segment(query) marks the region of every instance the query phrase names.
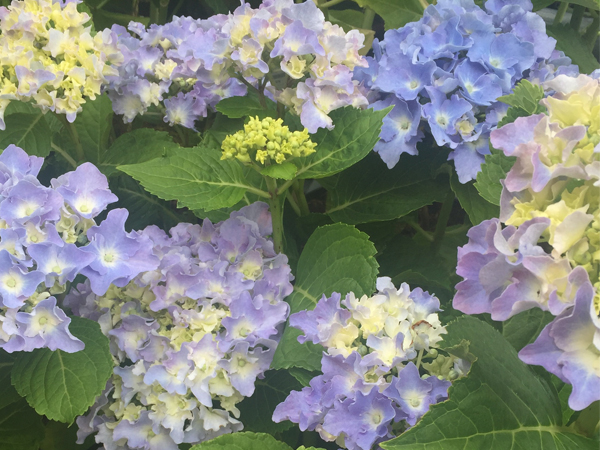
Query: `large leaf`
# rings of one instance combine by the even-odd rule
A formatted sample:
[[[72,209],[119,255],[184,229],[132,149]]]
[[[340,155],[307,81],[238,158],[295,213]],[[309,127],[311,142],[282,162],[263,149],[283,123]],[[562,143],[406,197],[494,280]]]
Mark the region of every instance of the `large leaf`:
[[[38,349],[31,352],[22,352],[17,356],[12,373],[12,382],[16,389],[39,414],[45,415],[50,419],[70,423],[79,415],[83,414],[94,402],[104,389],[113,369],[113,363],[109,348],[109,341],[102,333],[98,323],[84,318],[73,317],[69,328],[72,333],[84,342],[85,346],[84,350],[74,353],[66,353],[60,350]]]
[[[249,94],[243,97],[236,96],[223,99],[216,106],[216,110],[232,119],[258,116],[261,119],[268,117],[277,117],[276,104],[271,100],[265,97],[265,106],[261,105],[258,95],[254,92],[250,92]]]
[[[303,310],[312,310],[323,294],[329,296],[333,292],[338,292],[343,296],[352,291],[358,296],[374,292],[378,269],[378,264],[374,257],[376,250],[373,244],[368,240],[368,236],[351,226],[343,224],[334,224],[318,228],[309,239],[299,259],[294,291],[287,299],[293,313]],[[296,339],[299,335],[299,330],[288,326],[276,351],[272,366],[276,369],[294,367],[300,367],[310,370],[319,370],[322,347],[311,344],[299,344]]]
[[[303,179],[312,178],[324,178],[335,174],[351,166],[361,160],[372,150],[379,138],[383,118],[387,115],[390,109],[375,111],[371,109],[361,110],[351,107],[346,107],[331,112],[329,116],[333,119],[334,129],[330,130],[323,128],[311,136],[311,140],[316,143],[316,152],[306,157],[294,159],[295,163],[298,167],[297,178]]]
[[[11,372],[14,362],[14,356],[5,352],[0,349],[0,449],[7,450],[37,450],[44,437],[44,430],[41,418],[16,391],[10,382]]]
[[[533,342],[538,336],[544,327],[555,318],[550,312],[541,310],[538,307],[522,312],[514,316],[502,323],[502,334],[505,338],[517,351],[521,350],[524,346]]]
[[[472,224],[476,225],[485,220],[500,216],[499,215],[499,207],[483,198],[475,187],[473,181],[463,184],[459,182],[458,177],[455,172],[453,173],[450,181],[452,189],[456,195],[460,204],[467,213]]]
[[[452,297],[455,285],[460,279],[455,273],[457,258],[456,248],[467,243],[466,230],[458,226],[448,227],[438,253],[433,251],[430,242],[418,235],[412,238],[406,235],[395,237],[378,259],[381,265],[380,276],[389,276],[396,285],[405,282],[414,288],[418,286],[436,295],[442,300],[448,300]]]
[[[505,179],[507,174],[510,170],[517,158],[504,155],[502,151],[495,149],[491,149],[491,154],[485,156],[485,163],[481,166],[481,170],[477,175],[477,179],[474,185],[477,190],[484,199],[493,204],[499,206],[501,197],[502,187],[500,180]]]
[[[120,166],[117,168],[138,180],[147,191],[165,200],[178,200],[178,207],[187,207],[193,210],[202,209],[206,211],[233,206],[243,198],[246,191],[256,189],[245,179],[241,164],[236,160],[221,160],[221,153],[217,148],[201,146],[190,149],[184,148],[172,151],[171,156],[155,159],[144,163]]]
[[[298,380],[287,371],[283,370],[270,370],[265,374],[265,378],[256,380],[255,385],[255,391],[252,396],[245,398],[241,403],[237,405],[241,413],[240,419],[244,424],[244,430],[256,432],[264,432],[272,434],[286,430],[293,426],[292,422],[286,421],[276,423],[271,420],[276,406],[284,401],[292,390],[300,390],[304,387]]]
[[[282,442],[278,441],[272,436],[268,434],[247,432],[239,432],[218,437],[209,441],[193,446],[190,450],[293,450],[288,445]]]
[[[108,146],[108,142],[112,125],[113,110],[111,101],[105,94],[97,97],[94,101],[88,100],[82,107],[82,112],[79,113],[73,125],[78,135],[86,160],[95,164],[100,164],[103,160],[105,152]]]
[[[447,182],[433,180],[431,175],[432,159],[424,156],[404,155],[394,169],[388,169],[378,155],[372,152],[363,161],[323,182],[328,191],[327,206],[327,213],[333,220],[353,224],[389,220],[401,217],[413,211],[436,201],[442,201],[447,191]]]
[[[418,21],[422,17],[423,11],[423,7],[418,0],[354,0],[362,7],[369,7],[372,9],[384,19],[386,30],[398,28],[403,26],[410,22]]]
[[[165,201],[151,194],[140,186],[139,183],[129,176],[120,172],[119,176],[110,178],[110,188],[115,195],[119,198],[118,202],[110,205],[111,208],[126,208],[129,214],[126,224],[127,230],[137,230],[142,229],[149,225],[156,225],[165,230],[168,230],[181,222],[197,222],[195,215],[186,210],[177,210],[174,202]]]
[[[514,88],[511,94],[499,97],[498,100],[510,106],[522,109],[530,115],[537,114],[544,112],[547,109],[539,103],[544,97],[544,90],[540,85],[534,84],[527,80],[521,80]]]
[[[449,390],[449,400],[433,406],[417,425],[397,438],[382,444],[383,449],[389,450],[477,449],[496,450],[526,449],[531,450],[587,450],[597,449],[598,443],[573,433],[571,429],[563,426],[560,405],[556,392],[546,381],[538,377],[531,368],[519,360],[516,350],[491,326],[475,318],[464,316],[447,326],[448,334],[444,337],[443,348],[459,345],[464,340],[469,341],[469,352],[477,357],[467,377],[457,380]]]
[[[18,112],[5,116],[6,129],[0,132],[0,151],[3,151],[8,145],[13,144],[21,148],[31,155],[46,157],[51,152],[51,143],[50,138],[51,132],[42,110],[37,111],[29,113]]]
[[[180,148],[178,144],[174,143],[171,137],[167,132],[154,130],[149,128],[140,128],[124,134],[117,138],[104,154],[99,168],[108,176],[116,172],[119,165],[135,164],[144,162],[164,156],[167,156],[172,150]]]
[[[558,24],[547,25],[547,34],[553,37],[557,40],[556,48],[564,52],[567,56],[571,58],[573,63],[578,65],[581,73],[590,73],[596,69],[600,68],[600,64],[596,59],[594,55],[579,33],[568,25]]]

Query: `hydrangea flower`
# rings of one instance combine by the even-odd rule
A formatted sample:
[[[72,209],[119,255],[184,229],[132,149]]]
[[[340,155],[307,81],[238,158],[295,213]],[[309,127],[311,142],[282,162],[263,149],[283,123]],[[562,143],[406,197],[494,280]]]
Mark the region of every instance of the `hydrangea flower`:
[[[421,127],[430,131],[438,145],[452,148],[449,158],[454,161],[460,182],[465,183],[475,178],[489,150],[489,134],[505,114],[507,106],[497,101],[498,97],[510,93],[516,82],[523,78],[528,78],[541,82],[560,74],[578,74],[577,66],[570,65],[570,59],[554,49],[556,41],[547,36],[544,21],[533,12],[530,0],[517,0],[506,2],[487,0],[484,10],[470,0],[443,0],[427,7],[422,18],[396,30],[388,30],[383,41],[374,41],[375,56],[369,59],[369,68],[355,68],[355,78],[367,92],[373,109],[393,105],[394,109],[384,120],[380,139],[374,149],[391,169],[397,164],[402,153],[417,154],[417,144],[424,136]]]
[[[261,121],[258,117],[250,118],[248,123],[244,125],[244,129],[226,137],[223,141],[222,146],[223,155],[221,159],[230,159],[235,158],[247,164],[251,163],[253,159],[262,164],[266,162],[280,164],[294,157],[307,156],[315,152],[316,143],[311,141],[307,130],[290,132],[288,127],[283,125],[282,119],[274,119],[267,117]]]
[[[15,0],[7,7],[0,7],[0,61],[4,71],[0,84],[0,129],[5,129],[4,112],[10,101],[31,101],[39,108],[65,115],[72,123],[87,98],[93,99],[101,93],[101,87],[107,82],[106,77],[117,75],[117,71],[112,65],[121,59],[116,43],[116,35],[109,30],[93,35],[88,13],[77,11],[79,1],[27,0]]]
[[[412,290],[404,283],[397,290],[388,277],[377,279],[377,293],[370,297],[365,295],[359,299],[350,292],[342,302],[340,294],[334,292],[330,298],[323,296],[313,311],[301,311],[290,316],[290,325],[302,330],[303,334],[298,339],[301,344],[307,341],[323,345],[322,374],[312,379],[309,386],[299,391],[292,391],[285,401],[277,406],[273,416],[275,422],[289,420],[299,424],[301,430],[316,430],[325,441],[332,441],[351,450],[369,450],[379,443],[392,437],[392,424],[405,420],[405,426],[413,426],[429,409],[430,405],[446,399],[450,381],[465,373],[468,369],[462,360],[438,354],[436,347],[445,331],[438,318],[440,300],[419,288]],[[421,375],[421,364],[426,373]],[[427,358],[429,363],[420,364]]]
[[[94,269],[103,262],[102,255],[95,250],[99,245],[98,229],[105,230],[113,221],[114,216],[126,216],[126,210],[114,210],[109,213],[109,218],[97,227],[94,218],[106,209],[107,205],[118,200],[109,190],[106,178],[93,164],[85,163],[73,171],[51,180],[51,187],[42,186],[37,177],[44,159],[28,155],[20,148],[10,144],[0,155],[0,347],[8,352],[25,351],[46,347],[52,350],[59,349],[70,353],[83,349],[84,344],[69,332],[70,319],[58,305],[54,295],[66,292],[78,274],[89,276],[98,294],[106,292],[105,283],[127,282],[139,273],[140,267],[123,258],[125,268],[112,278],[106,273],[99,275]],[[126,253],[133,245],[141,249],[145,244],[137,234],[128,238],[122,222],[111,228],[110,241],[129,239],[130,246],[122,245],[118,250]],[[158,265],[150,255],[140,250],[139,258],[144,258],[142,270]]]
[[[458,284],[453,304],[456,309],[469,314],[489,312],[494,320],[505,320],[522,311],[535,307],[550,311],[556,317],[542,332],[535,343],[524,348],[520,354],[522,361],[543,366],[574,387],[568,402],[572,409],[581,410],[596,400],[600,377],[597,361],[600,354],[597,339],[599,330],[600,298],[600,201],[598,194],[598,179],[600,131],[600,80],[584,75],[573,77],[560,75],[544,83],[544,87],[555,93],[542,101],[549,113],[522,117],[490,133],[492,144],[517,160],[503,182],[500,218],[482,222],[468,232],[469,242],[458,250],[457,273],[465,279]]]
[[[150,255],[122,237],[111,241],[112,228],[120,220],[109,217],[90,235],[100,244],[92,252],[102,252],[106,245],[123,254],[125,269],[110,266],[107,271],[121,274],[107,290],[97,291],[93,276],[67,295],[65,302],[76,315],[99,321],[104,334],[108,336],[116,366],[105,391],[87,415],[77,418],[80,443],[91,433],[96,433],[96,441],[106,448],[178,449],[177,444],[199,442],[242,429],[236,404],[254,392],[255,382],[269,367],[290,307],[282,300],[292,292],[292,275],[285,255],[275,253],[270,236],[273,232],[267,204],[256,203],[231,214],[230,218],[215,225],[206,218],[201,225],[182,223],[171,229],[169,235],[153,225],[134,235],[138,243],[151,242]],[[145,269],[134,278],[123,278],[132,267],[139,269],[155,258],[157,265]]]
[[[311,0],[298,4],[291,0],[266,0],[255,10],[245,3],[228,15],[216,15],[204,20],[197,20],[187,17],[176,17],[166,25],[152,25],[146,30],[142,24],[132,22],[127,29],[114,24],[112,31],[118,35],[118,47],[125,59],[115,65],[120,73],[112,78],[108,90],[115,112],[123,115],[124,121],[130,122],[139,114],[144,114],[152,105],[165,107],[165,122],[190,128],[223,98],[246,95],[248,85],[265,90],[270,97],[283,103],[300,116],[302,124],[312,133],[323,127],[332,128],[332,122],[328,115],[330,111],[348,105],[359,107],[368,104],[352,75],[352,70],[357,66],[367,67],[366,59],[358,54],[363,45],[364,37],[357,29],[346,33],[341,28],[326,21],[323,14]]]

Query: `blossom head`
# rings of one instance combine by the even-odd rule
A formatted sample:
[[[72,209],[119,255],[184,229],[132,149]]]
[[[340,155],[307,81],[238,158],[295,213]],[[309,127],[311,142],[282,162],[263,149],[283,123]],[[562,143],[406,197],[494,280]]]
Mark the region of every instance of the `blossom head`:
[[[123,229],[124,213],[114,209],[100,226],[89,230],[91,252],[97,255],[97,264],[90,266],[87,283],[80,285],[67,296],[66,302],[75,314],[99,321],[103,331],[110,339],[113,356],[118,364],[104,394],[88,417],[78,418],[80,440],[97,431],[96,440],[108,447],[113,443],[129,447],[151,446],[157,438],[161,448],[176,448],[178,444],[189,441],[199,442],[242,429],[236,404],[253,394],[256,380],[268,370],[290,308],[283,300],[292,290],[290,269],[286,257],[273,251],[271,221],[266,203],[256,203],[233,213],[228,220],[214,225],[206,218],[201,226],[183,223],[171,229],[168,235],[153,225],[140,232],[127,234]],[[107,262],[105,256],[110,254],[115,258]],[[106,280],[113,280],[110,286],[104,286]]]
[[[453,364],[457,358],[437,354],[434,350],[445,331],[438,318],[439,299],[417,288],[411,291],[405,283],[398,290],[387,277],[377,279],[378,292],[374,295],[358,298],[350,292],[342,302],[338,292],[328,298],[324,295],[312,311],[304,311],[290,315],[290,325],[302,330],[303,334],[297,339],[302,343],[308,340],[323,345],[322,374],[312,379],[309,386],[300,391],[293,391],[284,402],[278,405],[273,416],[274,421],[290,420],[299,423],[301,430],[317,430],[323,439],[330,441],[335,439],[349,449],[362,450],[370,449],[376,444],[392,437],[392,423],[405,420],[408,427],[413,425],[428,411],[429,406],[446,398]],[[432,358],[432,363],[422,367],[443,366],[435,363],[440,358],[448,361],[443,370],[432,370],[429,377],[420,375],[417,366],[410,360],[421,360],[426,351],[426,358]],[[453,377],[460,371],[454,370]]]
[[[280,164],[292,158],[307,156],[315,152],[316,143],[311,141],[307,130],[290,132],[287,126],[282,126],[283,122],[280,118],[276,120],[269,117],[261,120],[257,117],[249,119],[248,123],[244,125],[244,130],[238,132],[225,138],[222,144],[223,155],[221,159],[231,159],[235,158],[245,163],[249,163],[254,160],[262,164],[269,163]]]
[[[63,2],[48,0],[12,1],[8,7],[2,7],[0,11],[0,59],[6,74],[0,82],[0,91],[4,100],[0,107],[0,128],[4,129],[3,113],[10,100],[30,101],[43,110],[48,110],[65,115],[72,123],[87,98],[93,99],[100,94],[107,77],[117,73],[112,65],[120,59],[114,44],[114,37],[105,32],[92,35],[89,14],[77,10],[77,2]]]

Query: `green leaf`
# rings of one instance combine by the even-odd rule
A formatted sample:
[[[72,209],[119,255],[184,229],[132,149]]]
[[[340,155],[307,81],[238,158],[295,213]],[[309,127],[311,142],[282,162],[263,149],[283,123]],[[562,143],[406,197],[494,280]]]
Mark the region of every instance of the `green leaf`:
[[[44,430],[41,419],[22,397],[21,398],[10,382],[11,372],[14,362],[15,356],[0,349],[0,449],[13,450],[37,450],[44,437]]]
[[[448,334],[444,336],[443,347],[451,347],[459,344],[464,340],[469,341],[469,352],[477,357],[467,377],[455,381],[449,390],[449,400],[432,406],[430,410],[417,425],[400,436],[380,445],[386,450],[479,449],[494,450],[525,449],[530,450],[587,450],[597,449],[597,442],[573,433],[571,429],[563,426],[559,401],[553,388],[535,374],[533,370],[519,359],[515,350],[493,327],[473,317],[464,316],[447,326]]]
[[[432,159],[423,155],[418,156],[404,155],[394,169],[388,169],[379,156],[372,151],[366,158],[348,169],[333,177],[322,181],[328,192],[326,213],[335,221],[354,224],[395,219],[406,215],[413,211],[436,201],[442,201],[447,191],[447,181],[432,179]]]
[[[472,224],[472,225],[476,225],[485,220],[500,216],[499,215],[499,207],[483,198],[475,187],[473,181],[463,184],[459,182],[458,177],[455,172],[453,173],[450,181],[452,189],[456,195],[462,207],[467,213]]]
[[[600,68],[600,64],[596,59],[586,43],[579,34],[568,25],[558,24],[553,24],[546,27],[548,35],[555,38],[557,41],[556,48],[563,51],[566,55],[572,59],[573,64],[578,65],[581,73],[590,73],[596,69]]]
[[[346,107],[331,112],[329,116],[333,119],[334,129],[330,130],[323,128],[311,136],[311,140],[317,144],[315,153],[303,158],[298,158],[294,161],[298,167],[297,178],[303,179],[312,178],[324,178],[335,174],[351,166],[361,160],[372,150],[379,138],[383,119],[392,108],[379,111],[375,111],[371,109],[360,110],[352,107]]]
[[[316,371],[311,371],[301,368],[297,367],[293,367],[287,370],[301,385],[303,387],[309,386],[310,380],[321,373]]]
[[[51,131],[42,111],[38,110],[37,112],[29,113],[23,113],[19,112],[5,116],[5,130],[0,131],[0,149],[5,149],[8,145],[13,144],[21,148],[29,154],[43,157],[48,156],[51,150],[51,143],[50,139]]]
[[[431,242],[418,235],[412,238],[406,235],[397,236],[388,246],[382,254],[378,257],[378,261],[381,265],[380,276],[390,276],[396,286],[405,281],[413,288],[417,286],[434,294],[443,300],[448,300],[453,296],[454,286],[460,280],[455,273],[457,258],[456,248],[468,241],[464,232],[456,233],[457,227],[448,227],[439,252],[433,252],[431,248]]]
[[[516,157],[510,157],[505,155],[502,151],[491,148],[491,154],[485,156],[485,163],[481,166],[481,170],[477,175],[477,179],[474,185],[477,190],[484,199],[493,204],[499,206],[501,197],[502,187],[500,180],[505,179],[507,174],[515,163]]]
[[[265,378],[256,380],[255,387],[255,391],[251,397],[247,397],[240,403],[237,406],[241,412],[240,419],[244,425],[244,430],[256,432],[264,432],[272,434],[284,431],[295,425],[288,421],[276,423],[271,420],[276,407],[280,403],[284,401],[292,390],[300,390],[304,387],[288,371],[282,370],[270,370],[265,374]]]
[[[76,444],[78,426],[75,424],[69,426],[69,425],[60,422],[50,421],[45,425],[45,437],[38,450],[86,450],[91,448],[94,444],[94,436],[88,436],[88,437],[83,444]]]
[[[110,204],[111,208],[126,208],[129,214],[126,224],[127,230],[137,230],[142,229],[149,225],[156,225],[162,229],[167,230],[182,222],[196,222],[196,218],[194,214],[186,210],[177,210],[171,202],[165,201],[151,194],[142,188],[139,183],[129,176],[119,172],[119,176],[110,177],[110,189],[120,199],[116,204]]]
[[[309,239],[299,259],[294,291],[286,300],[290,305],[292,313],[304,310],[312,310],[323,294],[330,296],[332,292],[337,292],[344,296],[351,291],[360,296],[374,293],[378,269],[378,264],[374,257],[376,250],[373,244],[368,240],[368,236],[352,226],[341,224],[334,224],[318,228]],[[322,351],[322,346],[299,344],[296,339],[301,334],[299,330],[288,326],[284,331],[283,337],[276,351],[272,365],[276,369],[295,367],[300,367],[310,370],[319,370]]]
[[[108,338],[102,334],[98,323],[84,318],[73,317],[69,328],[72,333],[84,342],[85,349],[75,353],[68,353],[58,350],[53,352],[48,349],[37,349],[31,352],[22,352],[17,357],[12,374],[12,382],[16,389],[39,414],[45,415],[50,419],[68,423],[72,423],[77,416],[83,414],[94,402],[104,389],[113,369],[113,363],[110,351]]]
[[[293,450],[288,445],[282,442],[278,441],[271,435],[262,433],[242,432],[232,434],[224,435],[194,446],[190,450]]]
[[[531,115],[522,109],[514,107],[510,107],[507,111],[506,115],[501,119],[496,128],[500,128],[505,125],[514,122],[517,118],[522,117],[526,117]]]
[[[174,150],[170,156],[156,159],[140,164],[118,166],[118,169],[128,174],[141,183],[143,187],[151,193],[165,200],[177,200],[179,207],[187,207],[193,210],[200,209],[207,211],[233,206],[243,198],[246,191],[258,191],[245,178],[241,166],[237,160],[221,160],[221,151],[203,145],[191,149],[183,148]]]
[[[521,80],[514,88],[511,94],[499,97],[498,100],[508,105],[522,109],[530,115],[537,114],[547,111],[545,107],[539,103],[544,97],[544,90],[540,85],[534,84],[527,80]]]
[[[294,179],[298,169],[292,162],[286,162],[281,164],[273,164],[262,169],[260,173],[263,175],[279,179],[291,180]]]
[[[422,17],[423,11],[423,7],[418,0],[353,0],[362,7],[369,7],[372,9],[384,19],[386,30],[399,28],[410,22],[418,21]]]
[[[164,156],[168,156],[172,150],[180,148],[178,144],[174,143],[172,138],[167,132],[154,130],[149,128],[140,128],[124,134],[117,138],[104,154],[99,166],[102,171],[105,175],[109,176],[116,172],[119,165],[136,164],[148,161]]]
[[[265,97],[266,108],[261,104],[257,93],[253,92],[249,92],[249,94],[243,97],[229,97],[218,102],[215,109],[231,119],[240,118],[253,117],[257,116],[261,119],[268,117],[277,117],[276,104],[271,100]]]
[[[97,165],[103,161],[108,144],[112,122],[113,113],[111,100],[105,95],[100,95],[94,100],[88,100],[82,107],[82,111],[78,114],[76,119],[73,124],[77,132],[86,160]]]
[[[27,403],[23,398],[20,401],[12,403],[4,408],[0,408],[0,449],[13,450],[37,450],[44,437],[44,428],[42,424],[42,419]]]
[[[534,308],[520,313],[503,322],[502,323],[502,334],[509,343],[519,352],[524,346],[533,342],[538,336],[544,327],[555,318],[550,312],[542,310],[538,308]]]

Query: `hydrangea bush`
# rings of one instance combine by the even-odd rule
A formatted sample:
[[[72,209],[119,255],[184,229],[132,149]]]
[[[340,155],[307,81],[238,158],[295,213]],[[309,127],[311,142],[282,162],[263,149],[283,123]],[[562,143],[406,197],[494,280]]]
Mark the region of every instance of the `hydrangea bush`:
[[[597,449],[600,437],[600,66],[596,57],[599,11],[589,2],[547,4],[522,0],[384,2],[379,0],[223,0],[177,1],[15,0],[0,7],[0,397],[0,450],[278,450]]]

